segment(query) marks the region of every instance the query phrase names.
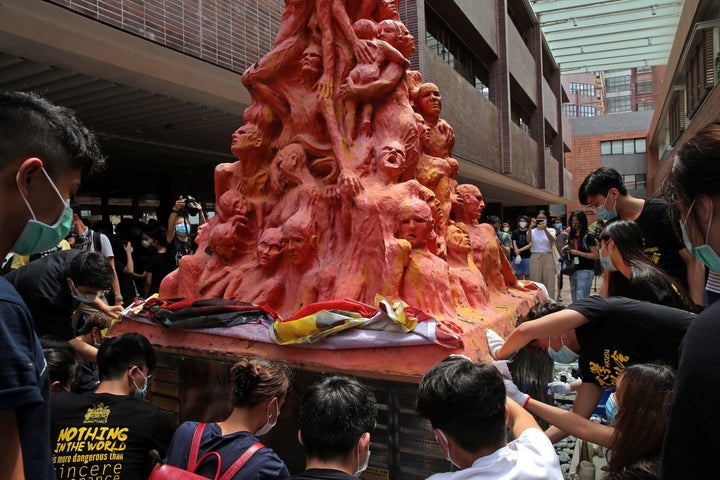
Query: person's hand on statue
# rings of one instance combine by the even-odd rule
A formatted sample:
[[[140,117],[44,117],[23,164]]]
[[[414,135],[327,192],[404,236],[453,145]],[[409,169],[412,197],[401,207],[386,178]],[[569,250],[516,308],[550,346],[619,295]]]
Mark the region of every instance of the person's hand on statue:
[[[521,392],[512,380],[503,379],[506,389],[506,395],[511,399],[520,405],[525,408],[527,404],[531,397],[527,394]]]
[[[505,341],[501,336],[491,329],[486,329],[486,335],[489,349],[489,353],[494,357],[492,358],[497,358],[497,351],[504,345]]]

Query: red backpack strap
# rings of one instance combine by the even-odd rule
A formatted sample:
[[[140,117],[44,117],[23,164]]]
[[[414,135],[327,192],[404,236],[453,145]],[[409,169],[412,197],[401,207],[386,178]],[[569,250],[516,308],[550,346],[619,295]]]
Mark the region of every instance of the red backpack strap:
[[[256,452],[265,447],[261,442],[257,442],[248,448],[229,468],[220,478],[220,480],[231,480],[233,477],[246,463]]]
[[[199,446],[200,442],[206,423],[199,423],[194,433],[189,454],[188,465],[187,469],[193,473],[198,463],[198,458]]]

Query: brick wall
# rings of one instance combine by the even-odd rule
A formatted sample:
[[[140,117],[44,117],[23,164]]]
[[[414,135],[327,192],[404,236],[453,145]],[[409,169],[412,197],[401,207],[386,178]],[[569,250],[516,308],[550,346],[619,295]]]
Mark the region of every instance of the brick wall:
[[[578,137],[574,137],[572,141],[572,152],[566,153],[566,165],[572,176],[571,196],[572,200],[568,203],[567,208],[568,213],[578,209],[583,209],[588,215],[589,222],[591,223],[597,219],[592,210],[580,204],[577,195],[578,190],[587,175],[603,165],[600,146],[602,141],[607,141],[634,138],[646,138],[648,131],[643,131],[608,133]]]
[[[67,0],[45,0],[74,11],[80,14],[175,50],[240,73],[270,50],[277,31],[284,6],[284,0]]]

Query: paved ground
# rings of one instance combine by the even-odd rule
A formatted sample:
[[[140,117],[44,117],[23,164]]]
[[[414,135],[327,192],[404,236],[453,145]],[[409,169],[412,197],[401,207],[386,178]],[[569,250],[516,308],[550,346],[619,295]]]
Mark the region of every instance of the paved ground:
[[[569,277],[565,276],[563,279],[563,288],[560,290],[562,299],[561,303],[564,305],[568,305],[572,303],[570,288],[570,282]],[[601,276],[595,276],[594,278],[593,285],[590,291],[590,295],[597,295],[603,283],[603,280]]]

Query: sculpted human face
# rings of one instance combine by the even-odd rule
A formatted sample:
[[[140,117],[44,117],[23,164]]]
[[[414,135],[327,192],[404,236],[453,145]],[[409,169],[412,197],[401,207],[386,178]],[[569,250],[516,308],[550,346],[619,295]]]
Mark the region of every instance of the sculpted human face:
[[[425,248],[433,228],[429,205],[422,203],[415,203],[408,206],[406,205],[401,208],[399,221],[398,238],[407,240],[414,249],[419,248]]]
[[[464,190],[460,195],[466,215],[471,218],[479,218],[485,206],[482,195],[478,190],[471,189],[469,190]]]
[[[467,232],[456,226],[449,226],[447,230],[447,244],[449,249],[464,254],[466,254],[472,250],[472,246],[469,234]]]
[[[238,154],[249,148],[256,147],[260,147],[262,143],[262,134],[259,130],[258,126],[254,124],[244,124],[232,134],[231,147],[231,151],[237,155]]]
[[[380,0],[378,3],[378,18],[382,20],[391,19],[395,19],[400,18],[396,7],[395,0]]]
[[[435,116],[439,116],[441,109],[442,99],[438,87],[433,84],[426,84],[421,86],[418,95],[418,108],[421,113],[425,115]]]
[[[379,170],[392,179],[397,180],[402,173],[405,167],[405,153],[403,148],[398,144],[389,144],[381,149],[377,162]]]
[[[431,129],[426,123],[422,115],[416,113],[415,116],[418,133],[421,145],[427,145],[430,141],[430,135]]]
[[[269,269],[275,267],[279,261],[284,247],[284,243],[281,229],[277,228],[272,228],[264,231],[260,238],[257,249],[258,259],[259,265],[264,269]]]
[[[311,75],[316,75],[322,72],[322,57],[318,48],[312,45],[304,51],[302,55],[301,68],[303,73]]]
[[[301,266],[311,263],[315,255],[315,238],[314,234],[308,232],[296,225],[286,223],[283,229],[283,237],[285,244],[284,250],[293,265]]]

